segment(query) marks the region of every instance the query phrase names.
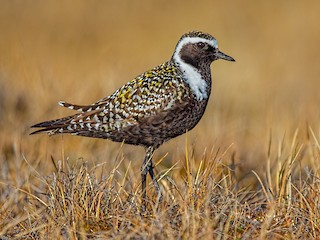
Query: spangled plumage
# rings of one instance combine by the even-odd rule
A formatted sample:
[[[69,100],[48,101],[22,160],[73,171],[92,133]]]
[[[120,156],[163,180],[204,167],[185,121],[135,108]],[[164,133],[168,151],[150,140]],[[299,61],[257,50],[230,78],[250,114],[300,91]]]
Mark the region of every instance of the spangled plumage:
[[[211,35],[200,32],[191,32],[182,36],[177,45],[171,60],[162,64],[130,81],[111,95],[98,101],[92,105],[84,106],[75,105],[64,102],[58,103],[62,106],[79,111],[74,115],[59,119],[44,122],[31,126],[41,129],[32,133],[46,132],[51,135],[61,133],[70,133],[76,135],[89,137],[109,139],[114,141],[143,146],[146,148],[146,156],[142,166],[142,182],[143,198],[145,198],[145,186],[146,174],[149,172],[158,191],[158,184],[154,177],[151,158],[153,153],[162,143],[186,132],[186,130],[191,130],[200,120],[205,110],[211,91],[211,74],[210,65],[214,60],[221,59],[232,61],[234,59],[219,51],[217,41]]]
[[[88,106],[79,106],[61,102],[59,104],[81,112],[66,118],[40,123],[34,126],[44,128],[36,132],[46,131],[50,134],[65,133],[71,133],[76,135],[100,138],[108,138],[114,141],[120,142],[124,141],[131,144],[157,147],[166,140],[181,134],[185,131],[185,126],[179,131],[172,132],[180,126],[171,125],[174,121],[171,116],[175,114],[179,111],[185,112],[188,107],[187,103],[191,103],[192,94],[189,88],[186,87],[181,76],[176,73],[177,67],[170,61],[155,68],[139,76],[126,84],[110,96]],[[179,120],[176,125],[181,125]],[[157,128],[158,132],[152,129]]]

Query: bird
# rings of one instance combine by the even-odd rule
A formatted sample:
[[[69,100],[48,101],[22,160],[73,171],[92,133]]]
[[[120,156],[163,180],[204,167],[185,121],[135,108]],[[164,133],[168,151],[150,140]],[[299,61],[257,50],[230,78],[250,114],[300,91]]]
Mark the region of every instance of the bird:
[[[146,200],[146,181],[148,172],[160,199],[161,197],[160,187],[154,173],[152,158],[155,150],[165,142],[187,132],[194,128],[203,116],[210,96],[212,83],[210,66],[213,61],[220,59],[230,61],[235,61],[232,57],[220,51],[217,40],[210,34],[200,31],[192,31],[182,35],[176,46],[171,59],[140,75],[128,82],[110,95],[90,105],[78,105],[60,101],[59,105],[77,111],[75,114],[65,117],[36,124],[30,127],[39,129],[30,134],[35,134],[44,132],[51,135],[68,133],[74,135],[95,138],[101,138],[133,145],[139,145],[145,147],[145,156],[141,168],[141,181],[142,199]]]

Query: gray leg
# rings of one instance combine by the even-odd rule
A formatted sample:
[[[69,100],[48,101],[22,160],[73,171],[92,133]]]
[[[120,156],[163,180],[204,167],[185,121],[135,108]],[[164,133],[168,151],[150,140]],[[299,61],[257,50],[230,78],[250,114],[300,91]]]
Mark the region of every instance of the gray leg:
[[[142,187],[142,197],[144,201],[146,198],[146,179],[148,171],[147,167],[146,163],[147,165],[148,159],[147,161],[148,157],[148,154],[146,154],[145,158],[141,167],[141,171]]]
[[[146,153],[141,169],[142,187],[142,197],[144,201],[146,198],[146,181],[147,173],[149,172],[150,175],[160,198],[161,197],[160,188],[158,183],[155,177],[153,169],[152,157],[155,150],[153,147],[149,147],[146,149]]]
[[[152,161],[150,161],[149,170],[148,170],[150,175],[155,187],[157,192],[159,193],[160,192],[160,188],[156,178],[155,177],[153,169],[153,166]]]

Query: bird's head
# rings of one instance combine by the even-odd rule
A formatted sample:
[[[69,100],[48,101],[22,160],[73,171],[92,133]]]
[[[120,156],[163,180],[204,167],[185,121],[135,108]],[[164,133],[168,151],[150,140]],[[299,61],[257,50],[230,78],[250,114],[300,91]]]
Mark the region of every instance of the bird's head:
[[[185,34],[182,36],[176,46],[175,51],[173,56],[173,60],[177,63],[181,63],[182,62],[190,65],[196,68],[198,68],[200,64],[205,63],[209,64],[214,61],[220,59],[231,61],[235,61],[233,58],[225,54],[219,50],[217,41],[214,37],[209,34],[197,31],[193,31]]]

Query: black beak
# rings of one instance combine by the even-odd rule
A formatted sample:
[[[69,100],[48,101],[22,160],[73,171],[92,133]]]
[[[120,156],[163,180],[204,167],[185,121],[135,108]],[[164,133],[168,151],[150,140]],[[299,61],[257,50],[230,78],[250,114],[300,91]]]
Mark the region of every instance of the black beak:
[[[220,51],[219,51],[215,53],[214,52],[214,56],[216,56],[216,59],[221,59],[229,61],[234,61],[236,60],[231,57],[227,55]]]

